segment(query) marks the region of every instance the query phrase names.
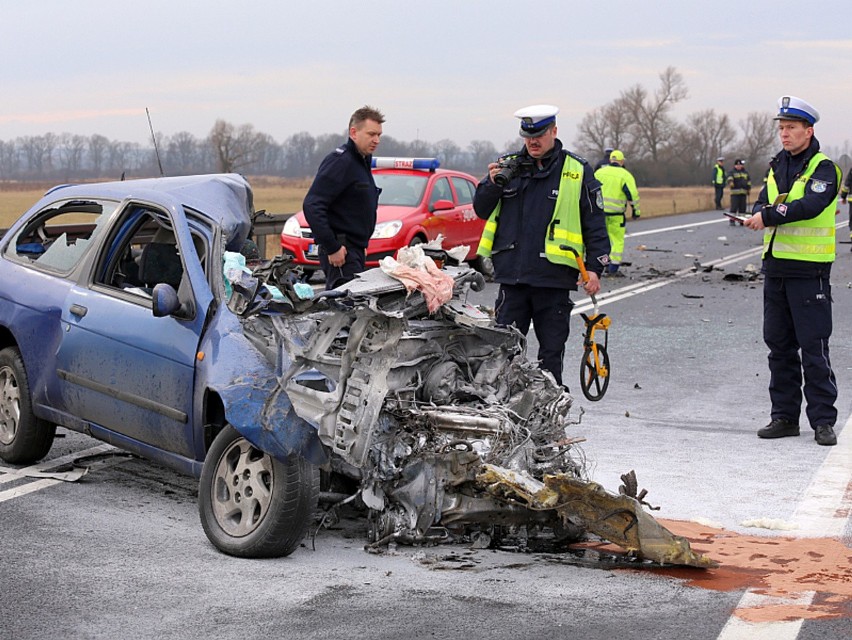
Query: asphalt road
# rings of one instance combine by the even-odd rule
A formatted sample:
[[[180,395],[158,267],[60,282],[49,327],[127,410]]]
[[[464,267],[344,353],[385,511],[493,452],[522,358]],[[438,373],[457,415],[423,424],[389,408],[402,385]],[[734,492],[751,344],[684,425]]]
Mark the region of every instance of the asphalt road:
[[[460,546],[396,547],[379,554],[364,552],[363,522],[351,517],[318,532],[289,558],[261,561],[238,560],[218,553],[205,539],[197,514],[195,481],[141,460],[96,449],[101,443],[63,430],[49,456],[55,466],[66,456],[88,455],[89,473],[76,483],[0,474],[0,591],[3,595],[0,640],[47,638],[401,638],[525,638],[648,639],[818,638],[828,640],[852,637],[852,447],[850,378],[852,374],[852,245],[840,244],[832,278],[835,324],[831,354],[840,390],[837,447],[819,447],[804,422],[801,437],[763,442],[754,433],[768,421],[766,350],[761,337],[761,283],[749,270],[759,266],[759,234],[728,225],[716,211],[629,223],[623,277],[605,279],[599,309],[610,315],[611,385],[601,402],[588,402],[578,390],[583,321],[576,316],[566,353],[566,380],[576,397],[576,435],[587,438],[583,446],[593,479],[615,492],[624,472],[634,469],[657,518],[722,564],[718,570],[664,570],[626,566],[598,547],[562,554],[475,550]],[[491,284],[472,301],[491,305],[497,289]],[[845,216],[837,237],[847,241]],[[583,296],[577,296],[577,312],[586,308]],[[531,334],[530,354],[538,348]]]

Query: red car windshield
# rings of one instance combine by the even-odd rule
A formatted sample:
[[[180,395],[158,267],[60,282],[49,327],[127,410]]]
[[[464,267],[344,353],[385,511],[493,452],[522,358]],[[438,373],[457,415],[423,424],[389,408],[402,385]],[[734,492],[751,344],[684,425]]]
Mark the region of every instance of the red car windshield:
[[[413,207],[418,205],[422,199],[428,180],[428,175],[422,175],[383,173],[374,173],[374,178],[377,186],[382,189],[379,198],[378,205],[409,206]]]

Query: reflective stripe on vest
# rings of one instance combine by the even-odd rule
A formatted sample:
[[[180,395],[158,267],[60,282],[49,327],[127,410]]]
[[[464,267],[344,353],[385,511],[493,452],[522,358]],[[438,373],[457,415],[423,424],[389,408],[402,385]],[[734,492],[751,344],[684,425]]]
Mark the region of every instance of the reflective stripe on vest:
[[[772,255],[777,258],[813,262],[833,262],[835,258],[835,229],[834,222],[837,198],[815,218],[765,228],[763,258],[768,252],[771,243]],[[809,162],[806,168],[793,184],[785,201],[789,203],[804,197],[807,184],[817,167],[821,162],[829,158],[819,151]],[[778,195],[778,188],[775,179],[774,170],[770,170],[767,181],[767,197],[769,202],[774,202]],[[840,170],[835,163],[835,169],[839,182],[841,178]]]
[[[603,209],[605,215],[614,216],[614,215],[623,216],[629,203],[638,211],[639,199],[635,181],[630,173],[622,167],[614,165],[606,165],[595,171],[595,178],[602,183]],[[636,200],[627,200],[623,189],[626,186]]]
[[[584,171],[583,164],[570,155],[566,155],[559,184],[559,191],[554,207],[553,213],[544,244],[545,250],[541,255],[553,263],[577,266],[576,258],[570,250],[561,249],[560,244],[572,248],[582,257],[584,253],[579,204]],[[492,255],[493,243],[497,228],[502,203],[500,201],[491,214],[484,227],[476,255],[487,257]]]

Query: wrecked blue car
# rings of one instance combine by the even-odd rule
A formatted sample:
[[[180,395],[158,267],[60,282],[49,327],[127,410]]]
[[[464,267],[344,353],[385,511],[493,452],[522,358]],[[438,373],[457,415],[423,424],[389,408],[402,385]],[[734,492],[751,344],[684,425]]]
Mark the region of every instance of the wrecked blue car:
[[[249,269],[224,268],[249,237],[254,211],[251,188],[241,175],[223,174],[56,187],[10,227],[0,242],[0,458],[11,464],[30,464],[47,455],[59,424],[199,478],[199,512],[204,531],[218,550],[240,557],[273,557],[291,554],[317,516],[318,505],[356,504],[366,515],[370,545],[460,540],[488,547],[512,532],[569,542],[594,533],[649,561],[705,567],[713,564],[648,516],[634,479],[628,475],[617,496],[588,480],[570,430],[571,395],[526,357],[524,339],[514,328],[496,326],[487,313],[464,302],[467,291],[483,286],[482,276],[464,265],[444,267],[453,283],[453,298],[430,313],[424,296],[378,269],[337,290],[318,295],[299,289],[299,275],[282,255]]]

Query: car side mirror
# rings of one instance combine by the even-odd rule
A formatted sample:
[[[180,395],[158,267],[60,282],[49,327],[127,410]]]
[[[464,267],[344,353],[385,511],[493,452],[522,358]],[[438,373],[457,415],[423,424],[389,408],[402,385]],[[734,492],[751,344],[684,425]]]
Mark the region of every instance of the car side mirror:
[[[154,286],[152,294],[152,309],[154,317],[163,317],[172,315],[180,309],[181,305],[176,291],[171,285],[164,283],[160,283]]]
[[[456,206],[454,204],[452,201],[444,199],[439,199],[432,204],[430,208],[431,211],[447,210],[452,209]]]

